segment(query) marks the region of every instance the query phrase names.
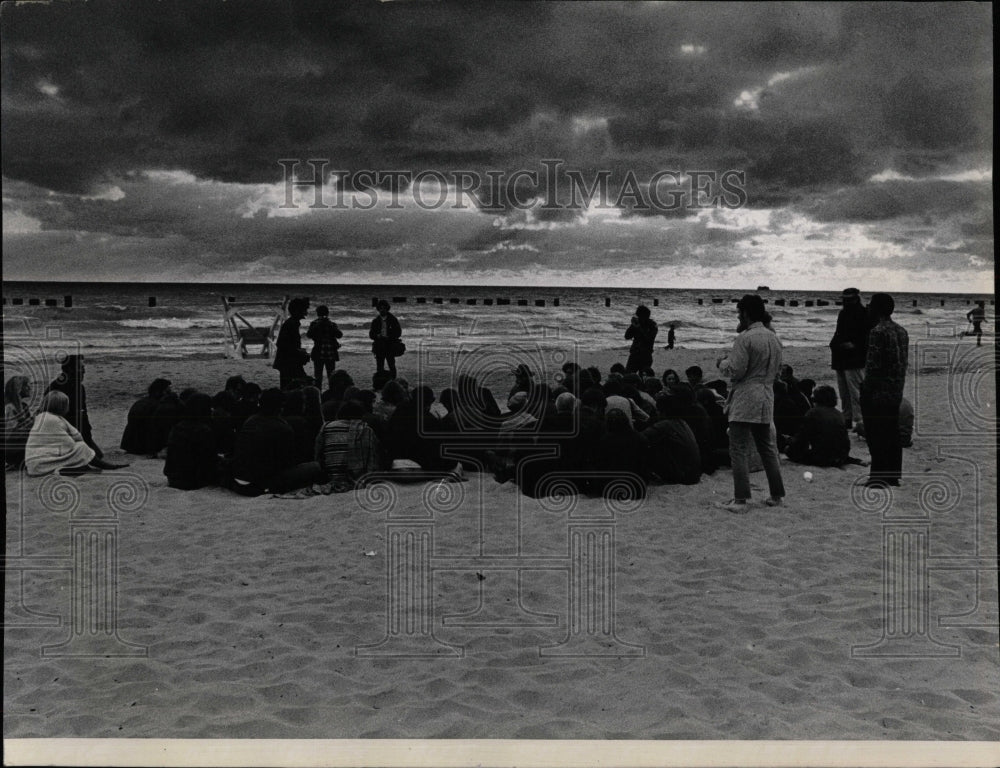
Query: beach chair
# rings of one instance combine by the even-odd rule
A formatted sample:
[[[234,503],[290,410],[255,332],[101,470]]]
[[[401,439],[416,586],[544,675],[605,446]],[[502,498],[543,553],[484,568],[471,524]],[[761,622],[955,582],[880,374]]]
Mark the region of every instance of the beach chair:
[[[287,295],[280,306],[267,303],[238,302],[232,297],[223,296],[224,322],[228,336],[224,350],[226,358],[235,359],[245,359],[252,355],[247,347],[261,347],[256,356],[272,359],[276,350],[277,335],[283,322],[288,316],[288,304],[290,300]],[[273,314],[269,325],[254,325],[242,313],[248,308],[263,308],[268,307]]]

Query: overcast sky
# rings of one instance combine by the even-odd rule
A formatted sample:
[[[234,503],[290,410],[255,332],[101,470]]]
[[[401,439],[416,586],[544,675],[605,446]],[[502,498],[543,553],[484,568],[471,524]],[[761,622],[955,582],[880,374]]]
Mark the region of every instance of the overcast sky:
[[[831,288],[846,284],[907,290],[993,291],[991,11],[987,4],[781,4],[585,3],[153,2],[88,2],[2,5],[2,119],[4,279],[285,280],[553,284]],[[299,191],[297,209],[280,208],[286,195],[279,158],[327,158],[330,170],[542,171],[542,159],[558,159],[587,175],[607,169],[613,198],[630,172],[641,181],[659,170],[736,170],[746,174],[746,206],[645,215],[612,204],[553,213],[540,210],[420,209],[408,188],[391,209],[388,191],[361,195],[369,210],[309,210],[313,192]],[[547,186],[521,190],[545,198]],[[329,203],[339,181],[328,178]]]

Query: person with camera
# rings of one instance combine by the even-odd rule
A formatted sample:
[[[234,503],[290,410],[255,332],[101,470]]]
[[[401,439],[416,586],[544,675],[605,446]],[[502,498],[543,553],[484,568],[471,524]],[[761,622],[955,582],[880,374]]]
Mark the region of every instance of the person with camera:
[[[648,307],[640,304],[631,320],[630,325],[625,332],[625,339],[632,340],[629,357],[626,366],[626,372],[635,372],[652,366],[653,348],[658,329],[657,324],[651,319]]]

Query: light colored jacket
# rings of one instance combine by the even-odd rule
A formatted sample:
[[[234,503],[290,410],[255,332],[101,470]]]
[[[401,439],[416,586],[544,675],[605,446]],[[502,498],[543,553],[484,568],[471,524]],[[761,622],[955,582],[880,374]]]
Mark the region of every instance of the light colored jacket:
[[[773,419],[774,393],[773,386],[782,362],[782,345],[774,332],[767,329],[758,321],[738,335],[728,356],[719,363],[719,371],[730,377],[731,387],[725,410],[730,422],[771,423]]]
[[[85,467],[95,456],[95,452],[85,443],[81,434],[64,417],[48,412],[37,414],[25,448],[25,463],[28,476],[35,477],[48,474],[60,469]]]

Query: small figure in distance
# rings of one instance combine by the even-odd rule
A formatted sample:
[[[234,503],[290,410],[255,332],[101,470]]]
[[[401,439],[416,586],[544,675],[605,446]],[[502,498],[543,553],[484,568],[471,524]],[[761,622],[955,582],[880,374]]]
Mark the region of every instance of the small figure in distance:
[[[675,324],[671,323],[668,328],[667,345],[663,348],[666,350],[670,350],[674,349],[675,343]]]
[[[972,324],[972,328],[971,332],[967,332],[962,335],[972,335],[976,336],[977,342],[976,346],[981,346],[982,334],[982,324],[985,320],[985,301],[979,300],[974,308],[967,313],[967,320]]]

